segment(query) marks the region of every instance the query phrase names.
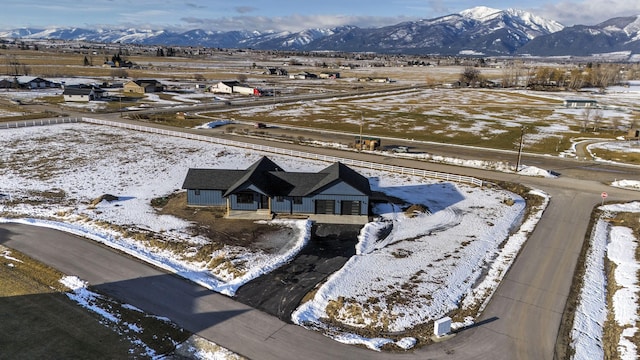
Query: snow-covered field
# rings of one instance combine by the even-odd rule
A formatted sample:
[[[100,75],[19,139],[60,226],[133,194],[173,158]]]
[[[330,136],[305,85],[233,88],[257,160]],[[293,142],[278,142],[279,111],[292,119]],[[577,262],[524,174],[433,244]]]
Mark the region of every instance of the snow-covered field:
[[[240,275],[221,269],[207,269],[204,262],[189,261],[189,256],[161,251],[125,235],[121,230],[154,232],[171,241],[189,242],[195,248],[209,240],[191,236],[188,222],[169,216],[159,216],[150,205],[151,199],[169,194],[180,188],[188,167],[246,168],[263,154],[207,143],[85,124],[67,124],[52,126],[2,130],[6,144],[2,159],[0,212],[6,221],[16,221],[62,229],[103,242],[189,278],[213,290],[232,295],[239,286],[285,262],[297,253],[309,238],[309,223],[303,220],[286,222],[294,234],[285,251],[275,255],[236,247],[226,247],[211,257],[224,255],[246,265]],[[436,319],[459,307],[480,305],[495,288],[497,282],[512,260],[536,219],[531,219],[520,229],[524,208],[523,198],[503,190],[476,187],[387,173],[360,170],[370,181],[373,189],[405,200],[407,204],[420,204],[429,208],[429,213],[418,213],[409,218],[397,205],[381,204],[375,208],[381,219],[365,226],[359,238],[358,253],[318,291],[318,295],[297,312],[296,319],[319,324],[328,303],[332,302],[336,319],[348,325],[373,327],[380,330],[405,331],[416,325]],[[323,163],[270,155],[282,168],[316,172],[327,165]],[[351,317],[345,310],[335,306],[338,298],[345,298],[344,305],[354,304],[367,309],[365,317]],[[116,195],[121,200],[91,205],[91,201],[104,194]],[[356,341],[377,349],[381,340],[360,338]],[[377,238],[378,229],[392,227],[389,237]],[[370,304],[369,299],[375,296],[381,300],[378,304]]]
[[[640,289],[638,282],[638,273],[640,266],[636,254],[638,239],[631,228],[622,223],[611,221],[617,213],[640,213],[640,203],[635,203],[606,205],[600,207],[602,214],[595,225],[590,238],[590,250],[587,256],[585,275],[571,334],[571,346],[575,350],[574,359],[605,359],[603,339],[605,322],[611,310],[616,325],[624,329],[618,340],[617,349],[621,359],[637,359],[639,354],[633,339],[637,335],[639,316],[638,296]],[[607,280],[605,272],[605,259],[614,264],[615,294],[607,294]],[[611,304],[607,299],[608,295],[613,298]]]

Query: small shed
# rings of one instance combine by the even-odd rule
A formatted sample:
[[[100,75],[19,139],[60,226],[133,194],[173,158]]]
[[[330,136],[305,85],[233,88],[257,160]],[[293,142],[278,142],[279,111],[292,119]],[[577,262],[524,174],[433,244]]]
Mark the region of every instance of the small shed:
[[[65,102],[87,102],[97,100],[101,98],[102,94],[102,90],[97,89],[90,87],[66,87],[63,92],[63,97]]]

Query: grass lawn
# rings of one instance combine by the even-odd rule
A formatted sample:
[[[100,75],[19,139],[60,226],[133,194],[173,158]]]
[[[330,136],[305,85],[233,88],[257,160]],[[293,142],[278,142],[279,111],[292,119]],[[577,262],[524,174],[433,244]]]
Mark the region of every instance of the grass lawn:
[[[184,341],[190,335],[174,325],[121,306],[122,305],[106,298],[101,299],[99,307],[106,309],[120,319],[119,323],[110,322],[98,314],[88,310],[69,298],[65,293],[67,289],[58,281],[65,275],[20,253],[0,246],[0,328],[0,359],[74,359],[107,358],[147,358],[146,350],[133,342],[141,341],[158,354],[169,353],[174,350],[174,341],[178,343]],[[134,324],[144,329],[141,333],[126,333],[126,324]]]

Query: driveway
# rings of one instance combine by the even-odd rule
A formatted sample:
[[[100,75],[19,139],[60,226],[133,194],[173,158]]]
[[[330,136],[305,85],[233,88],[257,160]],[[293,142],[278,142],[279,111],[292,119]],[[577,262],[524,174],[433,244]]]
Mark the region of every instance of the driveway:
[[[284,321],[291,323],[291,314],[298,306],[304,296],[328,276],[341,268],[351,256],[355,255],[355,246],[357,242],[357,236],[362,226],[358,225],[315,224],[312,229],[312,236],[308,244],[297,257],[287,264],[242,286],[236,293],[235,300],[275,316]]]

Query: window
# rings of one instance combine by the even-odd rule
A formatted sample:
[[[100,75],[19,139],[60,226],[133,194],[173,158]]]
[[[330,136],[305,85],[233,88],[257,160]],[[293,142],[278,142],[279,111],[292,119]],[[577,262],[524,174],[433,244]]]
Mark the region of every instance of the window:
[[[199,196],[200,194],[200,189],[195,189],[194,192],[196,196]]]
[[[254,202],[254,198],[253,193],[238,193],[236,196],[237,203],[242,204],[250,204]]]
[[[276,196],[276,202],[284,202],[284,197],[282,196]]]
[[[300,196],[294,196],[293,199],[293,203],[296,204],[302,204],[303,202],[303,198]]]

